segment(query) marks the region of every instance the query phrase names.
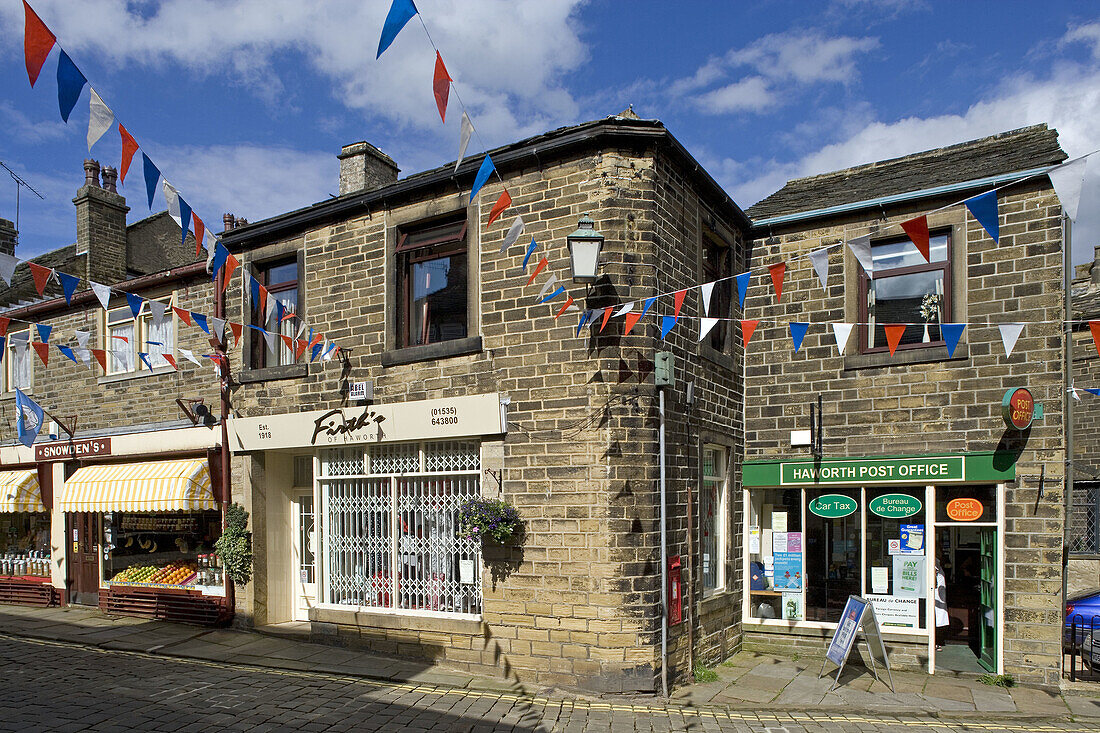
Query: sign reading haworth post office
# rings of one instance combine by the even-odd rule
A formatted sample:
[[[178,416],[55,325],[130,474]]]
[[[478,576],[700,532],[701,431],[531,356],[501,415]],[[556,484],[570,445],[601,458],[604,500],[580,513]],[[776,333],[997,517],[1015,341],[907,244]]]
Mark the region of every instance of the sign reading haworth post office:
[[[934,483],[964,480],[964,460],[962,456],[942,456],[938,457],[889,458],[841,460],[822,462],[785,462],[781,464],[780,485],[803,484],[841,484],[871,481],[878,483]]]
[[[377,405],[343,407],[260,417],[232,418],[230,424],[234,450],[243,451],[336,446],[376,442],[391,442],[502,434],[507,431],[504,410],[498,393]]]

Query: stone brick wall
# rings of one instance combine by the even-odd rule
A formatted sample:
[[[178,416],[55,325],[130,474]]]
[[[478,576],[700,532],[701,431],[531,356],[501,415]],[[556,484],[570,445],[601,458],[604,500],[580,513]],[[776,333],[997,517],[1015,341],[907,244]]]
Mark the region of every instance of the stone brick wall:
[[[878,356],[858,355],[855,331],[844,358],[838,355],[829,323],[858,321],[857,264],[845,247],[831,250],[829,288],[823,290],[805,254],[864,234],[899,234],[897,223],[952,202],[938,199],[774,229],[771,236],[755,241],[751,262],[754,273],[744,317],[761,320],[746,355],[746,459],[808,458],[808,450],[790,448],[790,430],[809,428],[809,409],[818,394],[824,395],[824,456],[832,457],[1019,449],[1015,480],[1006,489],[1004,664],[1006,671],[1026,681],[1057,685],[1060,671],[1060,587],[1063,455],[1062,416],[1062,316],[1060,206],[1046,179],[1035,179],[1000,192],[1001,241],[996,245],[960,205],[930,216],[930,227],[952,227],[955,241],[954,282],[955,320],[968,323],[954,360],[941,348]],[[1005,429],[1000,414],[1000,401],[1006,389],[1026,385],[1047,412],[1021,440]],[[1028,321],[1012,356],[1005,357],[996,323]],[[765,266],[798,256],[804,257],[788,264],[782,302],[777,305]],[[795,354],[786,325],[792,321],[811,322],[801,350]],[[1038,476],[1045,466],[1045,498],[1036,503]]]
[[[658,331],[653,314],[624,337],[622,319],[613,319],[604,332],[576,335],[577,312],[554,317],[564,300],[537,306],[538,291],[549,274],[557,275],[582,308],[635,300],[698,283],[699,193],[657,148],[584,150],[571,156],[501,171],[514,203],[502,219],[487,226],[488,213],[502,187],[491,181],[468,209],[465,195],[449,185],[274,242],[258,242],[240,255],[245,264],[304,247],[305,309],[309,323],[340,343],[348,360],[309,364],[307,376],[245,383],[234,393],[234,413],[247,416],[326,408],[343,403],[347,381],[373,379],[376,402],[387,403],[496,391],[509,398],[509,432],[503,444],[483,444],[500,455],[499,477],[483,473],[482,492],[514,502],[527,524],[527,542],[502,564],[513,567],[494,582],[485,574],[483,624],[471,626],[423,619],[399,624],[320,622],[314,631],[387,651],[431,657],[468,668],[494,669],[516,679],[605,690],[654,689],[660,664],[660,591],[656,396],[652,374]],[[383,367],[383,356],[395,346],[392,308],[395,228],[465,209],[471,217],[468,245],[472,285],[470,332],[483,340],[479,352]],[[677,355],[677,386],[668,393],[670,554],[685,554],[686,489],[697,491],[700,435],[729,446],[734,456],[740,439],[740,353],[721,366],[700,358],[691,332],[697,327],[698,296],[684,304],[684,321],[665,345]],[[695,620],[700,652],[713,660],[736,649],[738,627],[728,609],[739,604],[740,576],[731,544],[728,598],[709,601],[707,616]],[[603,271],[609,280],[587,291],[571,283],[566,237],[587,212],[606,239]],[[520,269],[524,248],[519,243],[504,257],[497,252],[503,236],[517,214],[527,223],[523,243],[533,235],[550,264],[530,287]],[[688,674],[685,624],[672,630],[673,678]],[[235,284],[229,293],[230,319],[242,319],[243,295]],[[262,600],[239,606],[262,623]],[[695,405],[685,406],[685,381],[694,380]],[[239,472],[255,466],[254,457],[237,457]],[[657,311],[671,312],[671,299]]]

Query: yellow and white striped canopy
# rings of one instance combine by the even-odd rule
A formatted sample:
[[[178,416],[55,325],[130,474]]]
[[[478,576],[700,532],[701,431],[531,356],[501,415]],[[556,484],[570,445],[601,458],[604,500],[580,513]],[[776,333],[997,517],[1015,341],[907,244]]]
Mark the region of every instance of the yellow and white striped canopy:
[[[180,460],[89,466],[80,468],[65,482],[58,507],[63,512],[105,512],[110,511],[155,512],[218,509],[212,493],[211,477],[205,460],[197,459]]]
[[[0,512],[6,513],[17,512],[47,512],[42,500],[37,471],[33,470],[20,470],[16,471],[0,472]]]

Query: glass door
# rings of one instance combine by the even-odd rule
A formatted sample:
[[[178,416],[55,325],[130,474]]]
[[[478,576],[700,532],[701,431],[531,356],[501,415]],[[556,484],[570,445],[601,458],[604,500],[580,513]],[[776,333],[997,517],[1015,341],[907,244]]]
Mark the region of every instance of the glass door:
[[[978,623],[979,635],[979,664],[990,672],[995,672],[997,651],[996,646],[996,599],[997,595],[996,570],[997,565],[996,536],[996,529],[992,527],[980,527],[980,562]]]
[[[314,499],[312,492],[298,495],[295,499],[293,508],[294,526],[294,558],[293,567],[295,575],[293,580],[294,596],[294,621],[309,621],[308,611],[317,601],[315,556],[316,542]]]

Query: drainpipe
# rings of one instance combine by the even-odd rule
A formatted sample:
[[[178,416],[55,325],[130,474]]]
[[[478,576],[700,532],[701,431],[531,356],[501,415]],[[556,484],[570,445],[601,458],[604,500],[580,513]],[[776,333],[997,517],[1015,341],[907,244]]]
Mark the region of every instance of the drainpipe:
[[[662,693],[667,699],[669,695],[668,684],[668,655],[667,651],[668,635],[668,591],[666,493],[665,390],[664,386],[658,386],[659,402],[659,435],[660,533],[661,593],[662,624],[661,629],[661,671]]]
[[[1072,357],[1073,343],[1072,278],[1073,273],[1071,240],[1072,236],[1072,223],[1063,211],[1062,220],[1062,236],[1063,242],[1065,315],[1064,332],[1064,363],[1066,388],[1064,397],[1065,445],[1065,482],[1063,544],[1062,603],[1063,610],[1068,596],[1068,567],[1070,528],[1073,506],[1074,476],[1073,471],[1074,433],[1073,414],[1073,386]]]
[[[230,364],[227,349],[227,339],[223,330],[214,346],[215,352],[219,357],[218,362],[221,373],[220,386],[221,408],[221,458],[220,465],[222,496],[223,530],[225,530],[228,505],[231,499],[231,474],[228,427],[229,407]],[[216,318],[225,319],[225,278],[226,268],[222,266],[215,279],[215,290],[214,314]],[[223,574],[229,611],[235,615],[235,587],[228,574]]]

